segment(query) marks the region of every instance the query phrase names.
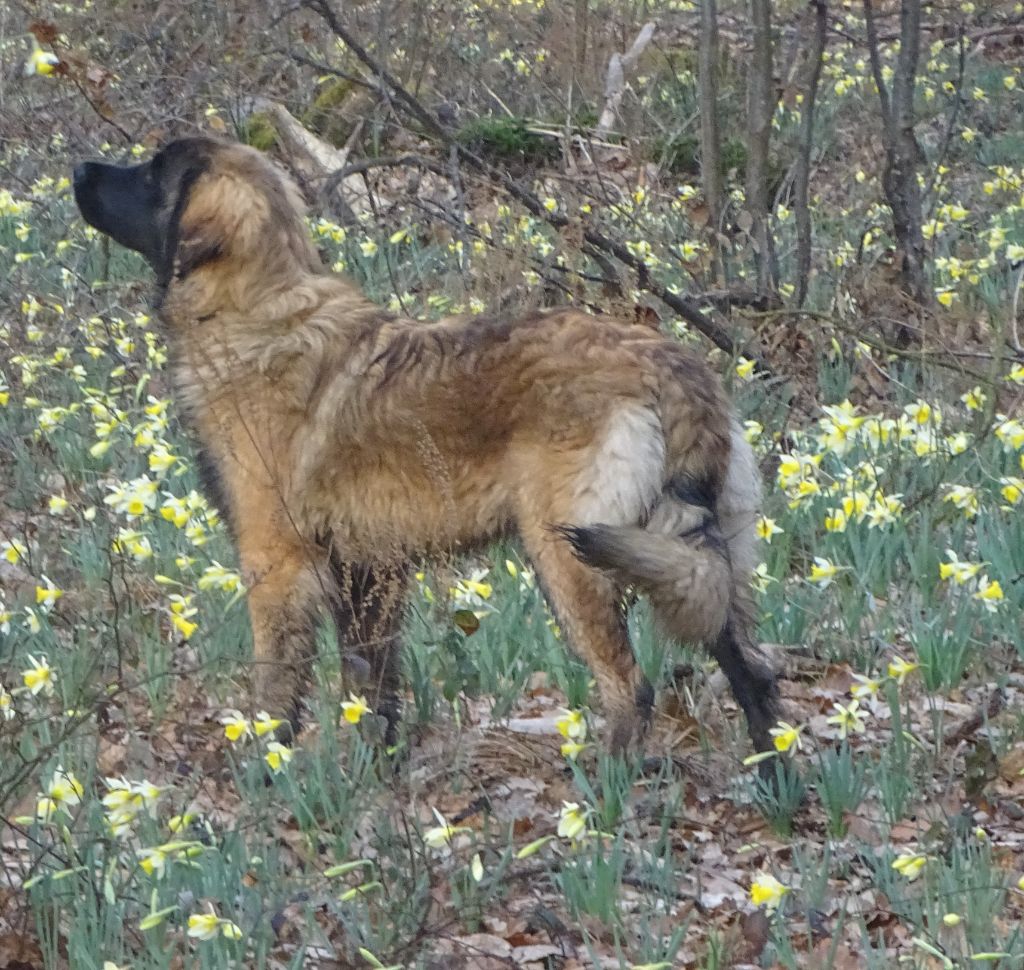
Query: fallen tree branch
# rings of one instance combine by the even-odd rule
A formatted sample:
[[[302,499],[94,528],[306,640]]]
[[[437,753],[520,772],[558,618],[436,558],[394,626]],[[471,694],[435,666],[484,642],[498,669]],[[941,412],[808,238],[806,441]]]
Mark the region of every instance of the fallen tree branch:
[[[616,51],[611,55],[607,71],[605,89],[605,103],[594,134],[601,139],[605,138],[616,120],[620,104],[625,91],[627,73],[631,71],[653,37],[656,25],[652,22],[646,22],[642,28],[628,51],[624,55]]]

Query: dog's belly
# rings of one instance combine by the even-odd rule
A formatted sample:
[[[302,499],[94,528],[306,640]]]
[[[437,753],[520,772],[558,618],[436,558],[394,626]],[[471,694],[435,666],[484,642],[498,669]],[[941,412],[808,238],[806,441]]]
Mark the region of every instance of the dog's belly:
[[[303,517],[317,535],[330,535],[332,544],[343,557],[364,560],[419,553],[433,554],[475,547],[507,531],[512,515],[512,488],[499,469],[485,463],[474,468],[468,461],[455,468],[423,455],[392,454],[339,455],[316,470],[302,490]]]

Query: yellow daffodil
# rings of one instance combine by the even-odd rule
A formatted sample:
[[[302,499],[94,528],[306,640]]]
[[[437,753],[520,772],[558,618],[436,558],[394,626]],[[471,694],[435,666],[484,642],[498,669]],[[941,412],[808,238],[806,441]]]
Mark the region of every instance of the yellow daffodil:
[[[28,550],[25,544],[16,539],[11,539],[0,543],[0,556],[12,565],[17,564],[23,557],[27,555]]]
[[[899,855],[892,864],[892,868],[908,879],[908,881],[914,881],[919,877],[928,859],[927,855],[916,853],[905,853]]]
[[[560,751],[562,755],[572,761],[576,760],[579,754],[589,746],[588,744],[575,741],[565,741],[560,747]]]
[[[229,920],[218,918],[214,913],[189,915],[187,936],[203,941],[209,941],[221,935],[229,939],[236,940],[241,938],[243,934],[239,927]]]
[[[241,582],[241,578],[238,573],[223,566],[215,560],[205,568],[203,574],[197,581],[197,585],[200,590],[205,590],[216,588],[226,592],[235,592],[244,589]]]
[[[293,756],[292,749],[276,741],[271,741],[267,744],[267,748],[264,758],[268,765],[274,773],[280,773],[291,760]]]
[[[940,563],[939,569],[941,580],[947,580],[952,579],[957,585],[962,585],[968,582],[978,574],[985,564],[981,563],[973,563],[959,560],[955,552],[947,548],[946,553],[948,562]]]
[[[781,534],[784,530],[772,519],[765,516],[761,516],[757,518],[756,527],[756,532],[759,537],[770,543],[774,535]]]
[[[423,841],[428,847],[439,850],[448,847],[456,834],[471,831],[468,827],[450,825],[442,814],[435,807],[432,811],[439,824],[426,830],[423,835]]]
[[[940,416],[938,411],[933,409],[930,404],[920,399],[904,408],[904,412],[912,421],[918,425],[923,425],[931,423],[940,424]]]
[[[587,727],[583,710],[576,710],[564,709],[561,715],[555,722],[556,728],[561,735],[568,740],[583,741],[587,734]]]
[[[826,719],[828,723],[836,725],[841,739],[846,739],[849,733],[862,733],[865,729],[865,720],[863,715],[859,710],[859,700],[855,699],[848,705],[843,705],[839,703],[833,703],[833,709],[836,713]]]
[[[779,721],[770,731],[776,751],[784,753],[802,749],[801,735],[802,728],[783,721]]]
[[[809,581],[815,583],[822,589],[826,588],[834,578],[840,569],[828,559],[821,557],[814,557],[814,564],[808,577]]]
[[[744,430],[743,434],[745,439],[748,443],[753,443],[758,440],[764,431],[764,426],[755,420],[746,420],[743,422]]]
[[[35,600],[37,605],[41,605],[47,610],[53,607],[57,600],[63,596],[63,591],[56,587],[49,578],[44,575],[42,578],[46,585],[42,586],[37,585],[35,589]]]
[[[781,902],[785,894],[789,892],[789,888],[781,883],[770,873],[760,873],[751,884],[750,894],[751,902],[757,907],[763,906],[769,911],[775,910]]]
[[[350,692],[349,700],[341,704],[344,719],[351,724],[358,724],[363,716],[372,712],[364,696],[357,696]]]
[[[229,742],[236,743],[242,739],[251,735],[252,729],[248,720],[238,711],[233,709],[227,711],[220,718],[220,723],[224,725],[224,733]]]
[[[269,714],[265,711],[259,711],[254,720],[252,726],[257,737],[262,737],[267,734],[272,732],[283,723],[281,719],[271,718]]]
[[[22,672],[22,680],[25,686],[33,695],[37,695],[41,692],[47,695],[53,695],[56,674],[49,665],[46,657],[42,656],[38,660],[30,654],[27,658],[30,664],[29,668]]]
[[[846,514],[842,509],[836,508],[830,508],[827,512],[824,521],[824,525],[827,532],[841,532],[845,531],[847,524],[847,518]]]
[[[918,669],[919,664],[909,662],[898,656],[897,656],[887,665],[887,672],[888,676],[894,679],[901,685],[909,674]]]
[[[181,635],[183,640],[188,640],[198,628],[197,624],[188,620],[183,616],[178,614],[171,615],[171,622],[174,627]]]
[[[990,580],[987,575],[981,578],[978,583],[978,589],[972,597],[982,602],[988,612],[996,612],[998,604],[1005,598],[1001,586],[997,580]]]
[[[559,821],[557,831],[558,836],[573,841],[577,841],[585,834],[590,811],[589,807],[581,807],[578,803],[570,802],[563,802],[559,815]]]
[[[26,76],[38,75],[47,77],[55,74],[60,64],[60,59],[51,52],[42,49],[33,36],[32,41],[32,50],[23,70]]]
[[[44,793],[54,802],[57,807],[62,808],[79,804],[84,791],[83,786],[73,774],[58,766],[55,770],[49,785]]]
[[[1019,505],[1024,498],[1024,479],[1010,476],[1000,478],[1001,489],[1000,490],[1002,496],[1009,506]]]
[[[742,380],[747,381],[752,380],[754,376],[755,365],[755,361],[748,359],[744,357],[740,357],[735,368],[737,374]]]
[[[192,813],[186,812],[179,815],[172,816],[168,821],[167,826],[169,831],[173,834],[187,830],[195,820],[196,816]]]
[[[853,679],[858,682],[851,686],[850,692],[853,697],[858,700],[871,698],[877,694],[881,686],[881,681],[859,674],[853,674]]]
[[[158,879],[162,877],[166,870],[166,866],[167,856],[162,847],[156,847],[154,848],[145,848],[137,850],[139,857],[139,865],[147,875],[153,876]]]
[[[987,397],[978,385],[961,396],[960,399],[967,409],[973,411],[980,411],[983,407],[987,399]]]

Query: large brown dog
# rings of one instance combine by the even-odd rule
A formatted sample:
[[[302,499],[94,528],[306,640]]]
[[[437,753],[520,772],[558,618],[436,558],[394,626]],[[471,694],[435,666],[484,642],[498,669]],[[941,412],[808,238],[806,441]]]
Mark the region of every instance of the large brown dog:
[[[173,141],[148,162],[131,168],[85,162],[74,173],[75,198],[87,222],[145,256],[157,274],[159,311],[169,331],[178,397],[198,433],[216,500],[231,522],[247,581],[256,660],[255,701],[270,712],[295,716],[311,657],[317,606],[331,607],[343,641],[370,654],[378,690],[373,703],[393,724],[398,712],[397,632],[406,564],[410,557],[470,549],[504,533],[518,535],[563,631],[597,678],[609,722],[611,749],[622,750],[646,728],[654,693],[635,663],[623,617],[623,586],[645,590],[666,633],[681,640],[705,642],[727,676],[758,749],[768,748],[778,700],[773,676],[755,652],[750,588],[759,482],[756,467],[718,380],[697,355],[646,327],[566,309],[518,318],[453,318],[430,324],[393,316],[367,300],[350,282],[325,272],[309,236],[298,191],[261,153],[207,137]]]

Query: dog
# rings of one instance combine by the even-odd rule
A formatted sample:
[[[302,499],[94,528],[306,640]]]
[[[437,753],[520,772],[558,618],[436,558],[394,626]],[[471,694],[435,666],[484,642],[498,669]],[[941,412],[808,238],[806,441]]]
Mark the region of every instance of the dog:
[[[326,271],[309,234],[299,190],[265,155],[246,146],[204,136],[171,141],[148,162],[126,167],[86,161],[73,170],[74,197],[86,223],[146,258],[156,275],[156,308],[168,332],[177,400],[199,440],[206,490],[231,526],[247,585],[255,655],[254,704],[295,724],[312,661],[319,608],[332,610],[341,643],[367,656],[374,689],[371,703],[393,738],[400,711],[399,630],[409,561],[479,548],[500,536],[517,537],[566,640],[587,662],[600,689],[610,750],[620,753],[643,741],[655,694],[635,661],[624,619],[624,591],[644,592],[668,637],[706,645],[728,679],[757,751],[769,750],[779,702],[775,677],[756,646],[751,574],[756,561],[755,521],[761,494],[756,462],[720,382],[701,356],[647,326],[570,309],[418,322],[386,311],[368,300],[350,281]]]

